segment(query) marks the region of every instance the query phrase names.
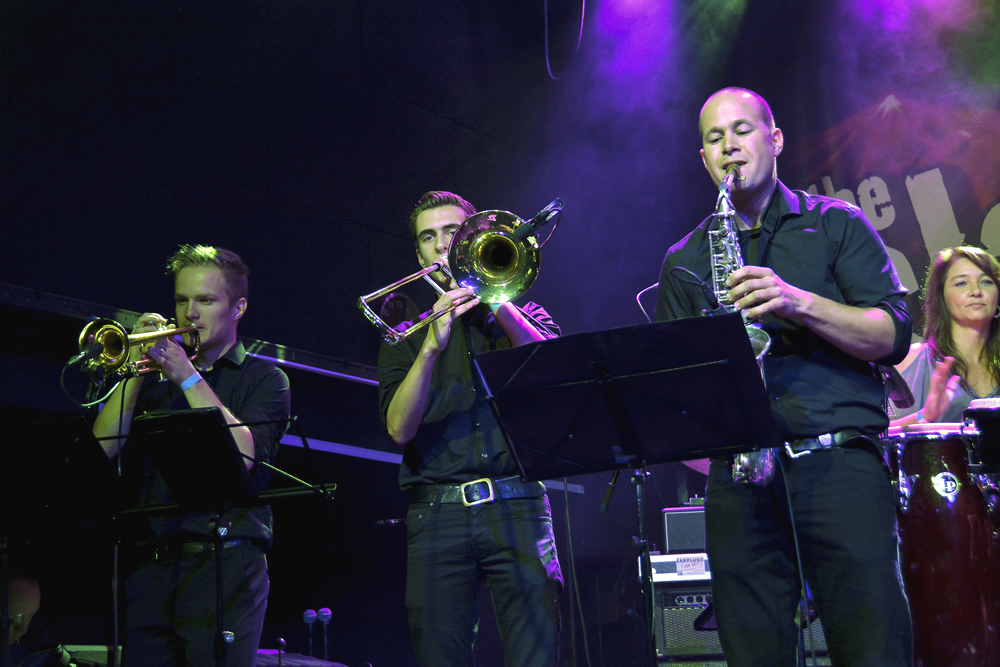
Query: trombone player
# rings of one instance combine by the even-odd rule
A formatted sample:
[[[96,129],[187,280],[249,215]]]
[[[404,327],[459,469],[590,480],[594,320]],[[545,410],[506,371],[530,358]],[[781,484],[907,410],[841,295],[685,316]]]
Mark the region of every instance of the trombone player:
[[[406,604],[415,651],[422,667],[470,666],[478,622],[477,589],[480,578],[487,580],[497,615],[507,665],[553,667],[558,663],[559,595],[562,585],[548,500],[541,482],[521,483],[513,460],[479,382],[473,377],[471,355],[555,337],[559,330],[542,307],[529,302],[522,310],[510,304],[486,306],[471,289],[459,287],[447,274],[438,270],[431,275],[444,291],[433,307],[435,313],[457,304],[455,309],[397,345],[382,344],[378,362],[380,416],[390,436],[404,451],[399,484],[412,498],[407,512],[408,550]],[[426,269],[438,261],[446,265],[451,239],[476,209],[461,197],[448,191],[425,192],[410,214],[410,227],[419,264]]]
[[[196,326],[200,342],[193,360],[173,337],[162,337],[144,352],[162,371],[164,380],[157,382],[142,375],[121,381],[98,414],[92,429],[109,459],[121,453],[126,463],[131,463],[129,447],[125,443],[134,416],[150,411],[219,407],[231,430],[257,488],[263,489],[271,477],[266,467],[255,465],[253,460],[272,462],[286,426],[280,423],[243,425],[263,421],[288,419],[290,409],[287,376],[273,365],[248,356],[236,331],[247,309],[248,267],[238,255],[222,248],[184,245],[168,260],[167,271],[175,277],[174,301],[178,327]],[[265,555],[272,539],[270,506],[232,509],[222,517],[230,526],[222,546],[226,628],[236,637],[217,657],[215,606],[216,587],[212,512],[150,519],[143,535],[135,569],[124,576],[124,665],[222,665],[243,667],[255,664],[269,587]],[[140,483],[141,502],[157,504],[171,502],[164,479],[155,470]],[[134,332],[142,333],[162,328],[167,321],[156,313],[143,313]],[[129,350],[130,361],[135,362],[142,352],[137,344]],[[138,460],[124,469],[138,473],[146,464]]]

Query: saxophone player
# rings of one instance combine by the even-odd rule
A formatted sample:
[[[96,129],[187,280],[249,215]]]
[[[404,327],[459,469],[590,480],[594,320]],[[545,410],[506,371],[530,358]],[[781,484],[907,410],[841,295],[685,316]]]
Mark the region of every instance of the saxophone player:
[[[706,505],[706,545],[711,563],[713,598],[721,643],[730,667],[798,666],[799,632],[795,614],[805,586],[810,593],[823,626],[833,665],[911,665],[912,629],[898,574],[894,491],[877,442],[888,424],[881,381],[872,373],[872,362],[888,365],[899,362],[906,354],[913,325],[902,301],[906,293],[878,235],[858,208],[835,199],[790,190],[777,179],[776,159],[783,149],[783,137],[764,98],[749,90],[728,87],[711,95],[702,108],[699,120],[702,162],[717,187],[736,165],[731,196],[743,266],[727,277],[729,303],[768,332],[773,345],[762,361],[767,390],[785,445],[776,455],[775,471],[769,481],[751,485],[734,480],[731,459],[712,459],[709,472]],[[708,305],[703,293],[672,278],[670,270],[681,265],[708,281],[713,277],[707,232],[717,220],[712,215],[668,251],[662,267],[655,317],[660,321],[699,315]]]

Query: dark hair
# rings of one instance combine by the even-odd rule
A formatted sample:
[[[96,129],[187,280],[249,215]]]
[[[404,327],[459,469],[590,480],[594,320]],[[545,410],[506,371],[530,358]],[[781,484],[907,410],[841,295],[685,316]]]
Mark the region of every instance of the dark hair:
[[[923,290],[924,340],[937,358],[948,356],[956,358],[953,372],[965,379],[968,368],[965,361],[958,352],[951,334],[952,317],[944,297],[945,280],[950,267],[962,258],[970,261],[986,274],[1000,287],[1000,262],[985,250],[969,246],[960,246],[941,251],[937,254],[928,273]],[[986,343],[982,352],[982,358],[995,383],[1000,379],[1000,338],[997,319],[992,319],[990,324]]]
[[[422,195],[410,213],[409,223],[412,240],[417,243],[416,220],[420,214],[428,210],[444,206],[456,206],[463,210],[467,217],[477,214],[476,208],[462,197],[453,193],[445,191],[429,191]]]
[[[234,304],[241,298],[247,298],[248,292],[248,278],[249,270],[247,266],[237,254],[226,249],[209,246],[201,246],[181,245],[177,251],[167,260],[167,273],[176,277],[183,268],[207,266],[218,268],[222,274],[230,304]]]
[[[699,114],[699,136],[702,132],[700,122],[701,116],[704,112],[705,108],[712,99],[721,94],[731,93],[734,94],[747,94],[754,98],[758,103],[762,111],[762,117],[769,130],[773,130],[776,126],[772,112],[766,100],[756,92],[745,88],[737,87],[727,87],[717,91],[708,97],[706,101],[703,105]]]

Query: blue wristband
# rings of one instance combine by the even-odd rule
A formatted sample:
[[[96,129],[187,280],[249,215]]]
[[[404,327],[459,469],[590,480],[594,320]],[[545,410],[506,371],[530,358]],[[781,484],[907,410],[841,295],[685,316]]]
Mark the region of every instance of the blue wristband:
[[[197,371],[185,380],[179,385],[182,391],[186,391],[203,379]]]

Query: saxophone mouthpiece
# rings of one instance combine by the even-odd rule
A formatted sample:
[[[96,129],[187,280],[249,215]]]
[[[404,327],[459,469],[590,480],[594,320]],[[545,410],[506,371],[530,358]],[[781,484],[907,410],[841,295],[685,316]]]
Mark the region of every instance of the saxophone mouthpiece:
[[[732,163],[726,168],[727,177],[730,177],[730,182],[735,180],[742,181],[746,180],[746,177],[740,175],[740,164],[736,163]]]

